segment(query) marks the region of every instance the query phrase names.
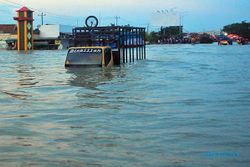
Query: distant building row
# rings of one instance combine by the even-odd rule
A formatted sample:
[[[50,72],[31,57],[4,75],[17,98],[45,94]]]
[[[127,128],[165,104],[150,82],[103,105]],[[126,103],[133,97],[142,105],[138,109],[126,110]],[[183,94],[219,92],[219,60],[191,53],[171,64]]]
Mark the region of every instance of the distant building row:
[[[59,49],[68,48],[70,45],[70,39],[72,32],[72,28],[74,27],[62,25],[40,25],[34,31],[34,49],[38,50],[41,49]],[[17,25],[15,24],[0,24],[0,49],[9,49],[14,50],[16,49],[17,41]]]

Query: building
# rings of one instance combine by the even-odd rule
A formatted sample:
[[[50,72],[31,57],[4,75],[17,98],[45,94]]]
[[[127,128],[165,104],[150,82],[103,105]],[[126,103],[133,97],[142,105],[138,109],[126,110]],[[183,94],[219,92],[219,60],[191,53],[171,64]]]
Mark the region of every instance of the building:
[[[84,46],[108,46],[112,47],[112,51],[114,60],[114,64],[118,65],[122,63],[134,62],[136,60],[146,59],[145,36],[145,28],[141,27],[123,26],[104,26],[100,27],[77,27],[73,29],[73,43],[75,47]]]
[[[62,25],[51,24],[48,24],[44,25],[39,25],[34,31],[34,50],[61,49],[66,49],[70,47],[71,46],[70,41],[70,39],[72,35],[72,31],[73,27],[72,26]],[[11,49],[16,49],[17,37],[17,25],[15,24],[0,24],[0,49],[8,49],[13,50]]]
[[[17,30],[17,28],[16,24],[0,24],[0,49],[16,49]]]
[[[35,50],[44,49],[66,49],[70,46],[70,42],[69,42],[72,32],[72,28],[74,27],[68,26],[51,24],[47,24],[45,25],[39,25],[34,34],[35,34],[34,39],[34,48]],[[70,29],[70,33],[69,31]]]
[[[17,30],[17,28],[16,24],[0,24],[0,33],[3,34],[16,34]]]

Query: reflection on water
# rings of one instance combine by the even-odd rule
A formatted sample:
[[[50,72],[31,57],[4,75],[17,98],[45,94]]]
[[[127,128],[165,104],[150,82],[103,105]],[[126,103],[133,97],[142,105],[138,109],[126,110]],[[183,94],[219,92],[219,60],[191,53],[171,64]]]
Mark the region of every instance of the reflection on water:
[[[16,67],[17,72],[19,75],[19,81],[16,83],[22,87],[30,87],[34,86],[38,83],[40,82],[38,81],[36,81],[36,75],[34,71],[35,71],[35,67],[31,64],[26,65],[22,64],[18,64]]]
[[[19,100],[23,100],[28,99],[26,98],[30,96],[28,95],[26,95],[24,91],[23,94],[12,93],[8,91],[2,90],[1,91],[1,92],[14,98],[21,99]]]
[[[114,69],[110,68],[91,67],[89,68],[67,68],[67,73],[72,75],[69,81],[69,84],[73,86],[85,87],[91,89],[96,89],[97,86],[106,82],[111,81],[115,76],[111,73],[114,73]]]
[[[147,53],[147,60],[118,67],[106,68],[64,68],[65,51],[37,51],[27,55],[17,55],[16,52],[0,51],[0,166],[88,166],[136,166],[140,167],[167,166],[249,166],[250,114],[250,71],[249,46],[238,46],[223,47],[215,45],[163,45],[159,46],[148,46]],[[214,156],[207,156],[207,153],[219,153]],[[238,156],[219,156],[226,155],[237,153]]]
[[[78,102],[76,108],[85,109],[87,108],[92,109],[119,109],[119,105],[113,104],[107,102],[111,97],[110,92],[117,93],[111,89],[107,92],[100,89],[98,88],[101,86],[106,84],[110,84],[113,80],[115,80],[121,76],[125,77],[126,73],[124,68],[118,67],[106,68],[94,67],[88,68],[84,67],[86,68],[67,68],[66,74],[67,73],[71,75],[71,76],[68,80],[68,82],[71,86],[82,87],[86,89],[77,91],[75,95],[78,99]]]
[[[18,75],[15,77],[15,81],[10,84],[6,85],[3,90],[2,88],[0,91],[5,94],[11,97],[16,98],[21,100],[25,100],[30,97],[33,96],[22,89],[25,88],[29,88],[33,87],[38,83],[40,82],[36,80],[36,78],[35,67],[31,64],[17,64],[14,69],[17,71],[14,73]]]

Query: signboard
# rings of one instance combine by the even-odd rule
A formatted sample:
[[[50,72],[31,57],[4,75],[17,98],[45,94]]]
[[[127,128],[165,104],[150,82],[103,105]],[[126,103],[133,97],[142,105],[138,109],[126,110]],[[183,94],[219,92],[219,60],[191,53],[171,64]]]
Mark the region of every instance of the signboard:
[[[102,53],[102,49],[98,48],[86,48],[82,49],[76,48],[78,49],[70,49],[69,51],[70,55],[72,53]]]
[[[153,13],[151,17],[151,25],[159,27],[164,26],[162,27],[176,26],[180,26],[180,14],[178,12],[170,11],[158,11],[154,13]]]

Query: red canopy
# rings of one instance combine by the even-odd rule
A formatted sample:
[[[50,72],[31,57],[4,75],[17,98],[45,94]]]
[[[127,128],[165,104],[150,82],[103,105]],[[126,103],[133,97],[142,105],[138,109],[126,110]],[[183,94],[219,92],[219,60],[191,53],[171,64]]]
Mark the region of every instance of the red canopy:
[[[239,35],[235,34],[231,34],[227,35],[228,38],[233,39],[239,39],[241,37]]]

